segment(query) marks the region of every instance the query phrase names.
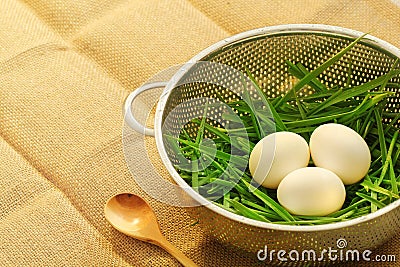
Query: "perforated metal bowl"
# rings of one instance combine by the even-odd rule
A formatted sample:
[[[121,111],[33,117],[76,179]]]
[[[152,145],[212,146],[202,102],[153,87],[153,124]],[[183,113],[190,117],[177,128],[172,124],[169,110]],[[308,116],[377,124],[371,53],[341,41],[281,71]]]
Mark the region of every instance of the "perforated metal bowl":
[[[226,39],[206,49],[193,58],[189,62],[206,61],[223,63],[243,72],[248,68],[269,97],[281,95],[293,85],[287,70],[286,60],[301,62],[309,69],[315,68],[342,49],[362,33],[353,30],[323,25],[283,25],[248,31]],[[201,225],[220,241],[256,253],[267,245],[269,250],[297,250],[312,249],[316,251],[322,251],[329,248],[338,249],[338,240],[347,241],[345,249],[349,250],[356,249],[360,251],[373,248],[385,242],[400,230],[400,199],[372,214],[344,222],[314,226],[293,226],[279,225],[252,220],[229,212],[213,204],[191,209]],[[386,42],[372,36],[368,35],[339,61],[318,77],[329,87],[344,85],[348,74],[348,64],[352,60],[353,69],[352,86],[364,83],[388,72],[396,58],[400,58],[400,50]],[[201,97],[216,97],[216,89],[225,102],[235,100],[235,96],[221,88],[216,88],[213,84],[199,83],[191,83],[178,86],[180,80],[185,79],[191,73],[186,69],[180,69],[168,83],[159,101],[155,119],[155,135],[159,152],[167,169],[177,183],[182,186],[186,184],[176,171],[171,162],[175,156],[171,150],[166,149],[162,136],[162,126],[166,117],[174,107],[191,99]],[[395,96],[387,103],[386,110],[393,113],[400,113],[400,88],[394,88]],[[195,200],[204,202],[204,198],[192,189],[187,193]],[[186,112],[181,113],[182,118],[194,109],[188,105]],[[400,84],[400,76],[391,80]],[[221,72],[215,74],[223,77],[227,74]],[[391,117],[385,117],[384,122],[390,121]],[[303,91],[306,95],[311,92]],[[301,263],[292,262],[293,265]],[[395,126],[400,126],[398,121]]]

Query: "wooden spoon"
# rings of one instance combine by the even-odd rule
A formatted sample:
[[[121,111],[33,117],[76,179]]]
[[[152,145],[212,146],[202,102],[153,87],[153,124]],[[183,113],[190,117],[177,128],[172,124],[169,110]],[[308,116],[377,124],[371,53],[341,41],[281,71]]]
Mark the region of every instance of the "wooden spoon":
[[[131,237],[147,242],[151,243],[163,248],[173,256],[186,267],[197,267],[197,265],[169,242],[166,239],[162,234],[155,214],[147,202],[139,196],[129,193],[123,193],[112,197],[108,200],[105,206],[105,217],[112,226],[119,231]]]

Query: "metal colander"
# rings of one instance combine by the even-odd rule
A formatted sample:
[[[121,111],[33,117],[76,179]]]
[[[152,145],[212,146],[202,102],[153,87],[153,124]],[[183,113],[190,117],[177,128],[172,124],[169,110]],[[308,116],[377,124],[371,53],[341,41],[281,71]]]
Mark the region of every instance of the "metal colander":
[[[323,25],[284,25],[248,31],[226,39],[208,48],[193,58],[190,62],[208,61],[225,64],[245,73],[248,68],[268,97],[275,97],[283,94],[294,85],[293,78],[288,74],[286,60],[303,63],[311,71],[349,44],[363,33],[347,29]],[[199,223],[221,242],[233,246],[255,253],[268,246],[268,251],[275,250],[309,250],[322,251],[330,248],[362,251],[376,247],[386,241],[400,230],[400,200],[396,201],[372,214],[344,222],[314,226],[293,226],[279,225],[256,221],[233,214],[212,204],[189,210],[198,218]],[[349,70],[349,63],[352,62],[352,74],[351,85],[358,85],[367,82],[388,72],[396,59],[400,57],[400,50],[378,38],[368,35],[336,63],[321,74],[318,78],[329,88],[345,85]],[[237,96],[225,88],[206,83],[187,83],[177,86],[191,74],[187,69],[180,69],[167,85],[158,104],[155,120],[155,135],[159,152],[166,167],[176,182],[180,185],[186,184],[173,167],[175,153],[165,145],[162,136],[162,126],[170,112],[175,107],[192,99],[202,97],[211,98],[222,97],[225,102],[237,100]],[[400,113],[400,88],[390,88],[396,95],[387,102],[386,111],[393,113]],[[194,102],[190,102],[183,112],[174,114],[176,122],[193,112],[199,112],[192,106]],[[194,74],[199,76],[213,74],[223,79],[226,74],[211,68]],[[187,193],[196,200],[203,198],[193,190]],[[304,88],[301,93],[307,95],[313,92],[310,88]],[[189,131],[196,132],[198,126],[189,124]],[[393,83],[400,83],[400,76],[392,79]],[[384,117],[384,123],[390,122],[392,116]],[[222,115],[217,112],[213,116],[217,118]],[[285,264],[298,265],[298,261]],[[202,77],[190,77],[196,80]],[[228,83],[233,82],[226,77]],[[399,127],[398,121],[394,124]]]

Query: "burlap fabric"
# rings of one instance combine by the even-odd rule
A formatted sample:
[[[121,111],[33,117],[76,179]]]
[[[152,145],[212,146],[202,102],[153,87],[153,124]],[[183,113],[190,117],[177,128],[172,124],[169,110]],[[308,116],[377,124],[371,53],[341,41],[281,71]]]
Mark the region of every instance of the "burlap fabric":
[[[255,255],[243,254],[222,246],[203,233],[199,225],[195,225],[184,209],[169,207],[150,198],[138,187],[125,163],[122,147],[122,122],[121,107],[127,94],[160,70],[186,61],[201,50],[219,40],[236,33],[254,28],[285,23],[317,23],[337,25],[370,33],[400,47],[400,4],[386,0],[322,1],[312,0],[302,1],[164,0],[1,0],[0,6],[0,266],[180,266],[171,256],[157,247],[128,238],[111,228],[103,216],[103,205],[110,196],[122,191],[131,191],[144,196],[156,211],[163,232],[170,241],[201,266],[259,266]],[[371,263],[365,266],[400,266],[400,234],[374,253],[397,255],[397,263]],[[154,144],[149,145],[157,162]]]

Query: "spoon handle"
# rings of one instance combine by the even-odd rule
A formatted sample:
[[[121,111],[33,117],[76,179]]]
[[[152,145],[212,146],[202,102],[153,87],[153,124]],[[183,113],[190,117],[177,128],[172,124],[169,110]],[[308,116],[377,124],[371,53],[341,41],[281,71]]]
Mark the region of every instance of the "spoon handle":
[[[157,245],[163,248],[169,253],[177,259],[183,266],[188,267],[199,267],[193,261],[186,256],[179,250],[168,241],[164,238],[158,242],[157,241]]]

